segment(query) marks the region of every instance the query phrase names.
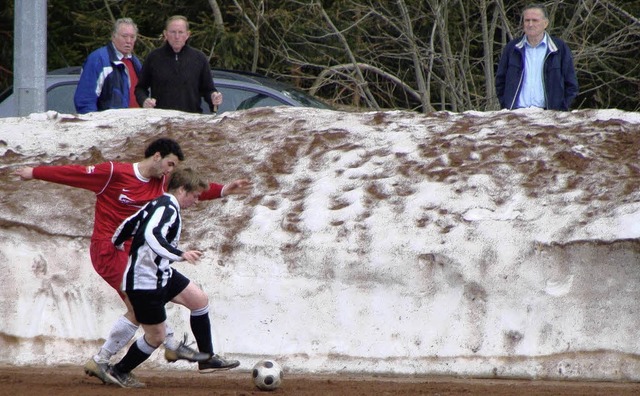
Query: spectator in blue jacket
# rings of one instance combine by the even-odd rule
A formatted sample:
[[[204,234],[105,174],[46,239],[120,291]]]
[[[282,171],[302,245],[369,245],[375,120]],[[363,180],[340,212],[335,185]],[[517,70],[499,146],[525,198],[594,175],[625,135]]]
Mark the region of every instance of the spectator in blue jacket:
[[[496,75],[496,91],[501,108],[509,109],[534,107],[555,110],[568,110],[578,93],[578,86],[571,51],[564,41],[547,33],[546,29],[549,23],[547,11],[543,5],[536,4],[525,7],[522,19],[524,36],[510,41],[502,52]]]
[[[74,97],[75,110],[81,114],[109,109],[139,107],[134,94],[142,64],[133,52],[138,30],[136,25],[131,18],[121,18],[115,22],[110,43],[92,52],[85,61]]]

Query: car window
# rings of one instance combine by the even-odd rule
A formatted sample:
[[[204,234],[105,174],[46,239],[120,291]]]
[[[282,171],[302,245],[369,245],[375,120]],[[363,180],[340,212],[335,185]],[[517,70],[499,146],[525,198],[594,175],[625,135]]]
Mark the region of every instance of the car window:
[[[281,91],[283,95],[298,101],[305,106],[318,108],[323,109],[331,109],[331,107],[319,100],[310,95],[298,90],[292,89],[286,89]]]
[[[46,99],[47,103],[46,110],[53,110],[59,113],[70,114],[75,114],[76,112],[73,100],[77,84],[77,82],[72,83],[57,84],[49,88]]]
[[[216,88],[223,94],[223,102],[218,111],[219,114],[227,111],[231,111],[249,109],[256,107],[288,105],[287,103],[272,97],[264,93],[251,90],[233,87],[227,87],[220,85]]]
[[[243,100],[238,106],[237,110],[250,109],[256,107],[260,107],[279,106],[285,104],[277,100],[264,94],[260,93],[256,93],[256,94],[249,97]]]

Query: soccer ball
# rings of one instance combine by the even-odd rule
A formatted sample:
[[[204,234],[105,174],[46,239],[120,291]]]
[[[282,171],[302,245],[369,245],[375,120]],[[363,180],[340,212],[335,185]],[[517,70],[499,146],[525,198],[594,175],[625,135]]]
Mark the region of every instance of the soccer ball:
[[[266,360],[262,360],[255,364],[252,371],[252,379],[257,388],[268,391],[277,389],[282,383],[283,372],[281,366],[273,360],[268,359]]]

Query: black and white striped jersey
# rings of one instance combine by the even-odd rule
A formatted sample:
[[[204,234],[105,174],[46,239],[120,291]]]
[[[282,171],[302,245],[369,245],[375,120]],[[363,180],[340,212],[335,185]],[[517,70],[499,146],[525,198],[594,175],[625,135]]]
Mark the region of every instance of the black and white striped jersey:
[[[175,261],[183,261],[182,255],[183,251],[177,248],[181,231],[181,220],[179,203],[173,195],[165,193],[161,197],[154,199],[139,211],[125,220],[118,228],[114,234],[112,241],[116,246],[122,246],[126,240],[133,238],[129,254],[129,258],[121,286],[122,291],[141,290],[154,290],[165,286],[172,273],[171,263]]]

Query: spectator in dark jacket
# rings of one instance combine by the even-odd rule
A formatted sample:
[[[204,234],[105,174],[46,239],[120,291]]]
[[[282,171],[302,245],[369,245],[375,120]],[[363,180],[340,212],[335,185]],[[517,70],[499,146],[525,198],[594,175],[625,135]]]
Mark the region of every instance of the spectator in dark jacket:
[[[135,93],[139,105],[146,108],[172,109],[195,113],[201,113],[201,97],[205,100],[213,113],[214,107],[222,104],[222,94],[217,91],[213,82],[211,71],[208,60],[202,52],[191,47],[187,43],[190,33],[187,19],[183,16],[170,16],[163,32],[166,42],[163,46],[151,52],[145,61]]]
[[[74,97],[74,102],[77,112],[81,114],[96,111],[121,108],[138,107],[134,92],[141,68],[141,63],[137,57],[133,55],[133,51],[138,31],[136,24],[129,18],[117,19],[114,25],[111,43],[92,52],[85,61]]]
[[[547,11],[544,6],[536,4],[526,7],[523,11],[523,22],[524,36],[509,42],[503,51],[496,74],[496,91],[501,107],[508,109],[534,107],[556,110],[568,110],[578,93],[578,86],[571,51],[565,42],[558,38],[549,35],[546,30],[549,23]]]

